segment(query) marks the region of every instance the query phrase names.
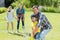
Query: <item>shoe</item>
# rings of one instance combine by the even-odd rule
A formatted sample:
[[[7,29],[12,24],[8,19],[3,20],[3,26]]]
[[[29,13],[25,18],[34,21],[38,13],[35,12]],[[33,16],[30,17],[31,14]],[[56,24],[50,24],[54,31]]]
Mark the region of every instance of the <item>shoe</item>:
[[[22,29],[25,29],[25,26],[22,26]]]
[[[19,33],[18,29],[16,32],[17,33]]]

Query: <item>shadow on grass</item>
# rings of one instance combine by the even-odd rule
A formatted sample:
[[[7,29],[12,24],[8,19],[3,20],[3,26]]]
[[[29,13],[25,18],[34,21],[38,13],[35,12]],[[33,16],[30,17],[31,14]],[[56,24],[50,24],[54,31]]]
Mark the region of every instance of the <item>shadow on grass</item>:
[[[22,34],[18,33],[14,33],[8,32],[10,34],[19,36],[24,37],[26,37]]]
[[[27,36],[31,36],[31,33],[23,33]]]

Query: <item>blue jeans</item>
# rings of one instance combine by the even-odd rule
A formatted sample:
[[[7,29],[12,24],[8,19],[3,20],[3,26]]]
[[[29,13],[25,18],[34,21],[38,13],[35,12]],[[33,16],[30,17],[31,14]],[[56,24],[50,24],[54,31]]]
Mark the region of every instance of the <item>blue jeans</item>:
[[[17,30],[19,30],[20,20],[21,18],[22,22],[22,27],[24,30],[24,14],[20,14],[18,17],[19,20],[17,22]]]
[[[45,37],[50,30],[49,28],[44,30],[43,30],[40,35],[41,40],[45,40]]]
[[[45,37],[50,30],[49,27],[48,29],[44,29],[39,35],[40,35],[40,38],[34,40],[41,40],[39,39],[44,40],[45,40]]]
[[[37,34],[33,37],[36,39],[39,39],[40,37],[40,32],[36,33]]]

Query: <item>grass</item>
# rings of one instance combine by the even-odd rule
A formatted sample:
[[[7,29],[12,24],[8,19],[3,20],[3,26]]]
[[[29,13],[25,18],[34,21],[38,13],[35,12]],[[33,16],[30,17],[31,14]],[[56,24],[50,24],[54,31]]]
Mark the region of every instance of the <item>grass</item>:
[[[19,34],[13,33],[15,34],[10,33],[6,33],[6,20],[4,20],[4,18],[6,15],[6,13],[0,14],[0,40],[29,40],[29,35],[27,34],[31,33],[31,21],[30,17],[33,12],[26,12],[25,17],[25,30],[24,28],[25,34],[21,33],[22,32],[22,28],[21,30],[22,25],[20,23],[20,30],[19,28],[20,34]],[[46,39],[49,40],[60,40],[60,21],[59,17],[60,19],[60,14],[58,13],[44,13],[47,17],[51,23],[53,27],[53,29],[47,34]],[[16,32],[16,26],[17,22],[15,18],[14,23],[14,32]],[[11,31],[11,27],[10,25],[9,31]]]

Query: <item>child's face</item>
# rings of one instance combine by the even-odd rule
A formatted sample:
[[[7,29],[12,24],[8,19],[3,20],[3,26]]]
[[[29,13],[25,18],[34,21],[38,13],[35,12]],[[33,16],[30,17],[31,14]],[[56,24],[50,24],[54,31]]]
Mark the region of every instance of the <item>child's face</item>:
[[[37,20],[37,18],[33,17],[32,16],[32,20],[31,18],[32,22],[38,21]]]

